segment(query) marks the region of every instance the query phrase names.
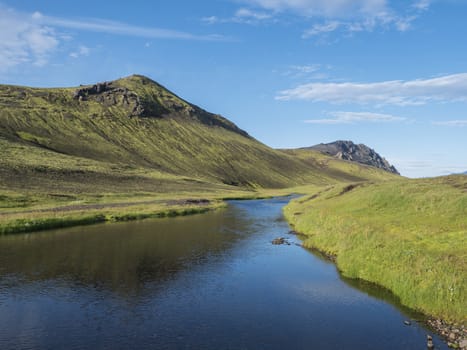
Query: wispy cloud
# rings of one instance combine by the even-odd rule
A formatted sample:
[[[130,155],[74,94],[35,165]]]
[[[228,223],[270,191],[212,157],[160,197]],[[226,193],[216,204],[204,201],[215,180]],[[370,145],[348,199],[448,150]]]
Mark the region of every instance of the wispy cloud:
[[[161,39],[201,40],[210,41],[223,40],[228,39],[218,34],[199,35],[186,32],[162,28],[137,26],[125,23],[103,19],[74,19],[46,16],[36,12],[35,16],[35,20],[39,23],[46,25],[63,28],[74,29],[84,31],[99,32],[117,35],[132,36],[144,38]]]
[[[424,11],[429,9],[431,2],[430,0],[417,0],[413,5],[414,8],[420,11]]]
[[[430,4],[430,0],[417,0],[406,5],[405,9],[401,9],[397,11],[391,7],[388,0],[273,0],[243,0],[243,2],[253,7],[259,8],[270,11],[276,15],[287,12],[312,20],[314,22],[310,28],[305,30],[301,36],[305,39],[320,36],[327,36],[334,32],[344,33],[347,35],[365,31],[372,31],[378,28],[389,29],[394,29],[398,31],[407,31],[412,27],[412,23],[425,11],[427,10]]]
[[[253,11],[249,9],[243,8],[240,9],[236,11],[235,17],[240,18],[252,19],[251,18],[258,20],[263,20],[268,19],[272,17],[272,14],[267,13],[263,12],[259,12]]]
[[[39,12],[29,13],[23,13],[0,4],[0,72],[6,72],[16,66],[23,64],[30,64],[38,66],[43,66],[47,64],[51,57],[57,50],[63,42],[72,39],[69,35],[65,36],[60,33],[61,28],[74,29],[78,31],[87,31],[154,39],[167,39],[213,41],[231,40],[223,36],[214,34],[201,35],[180,31],[160,28],[136,26],[125,23],[100,19],[72,19],[47,16]],[[89,48],[82,45],[67,54],[73,58],[89,55]]]
[[[467,127],[467,119],[465,120],[455,120],[441,121],[437,121],[431,123],[434,125],[446,126],[455,127]]]
[[[334,31],[338,29],[342,24],[341,22],[335,21],[330,21],[323,24],[317,24],[313,25],[313,27],[305,31],[302,36],[303,38],[307,38],[325,33],[333,32]]]
[[[47,26],[35,23],[33,15],[25,15],[0,5],[0,71],[8,71],[8,69],[23,63],[29,63],[38,66],[42,66],[47,63],[50,55],[59,45],[59,39],[54,29]]]
[[[369,83],[356,83],[352,82],[334,83],[320,82],[304,84],[297,86],[296,88],[280,91],[276,97],[277,100],[287,101],[290,100],[306,100],[316,102],[326,102],[339,104],[344,103],[390,105],[421,105],[435,101],[444,102],[463,101],[467,101],[467,73],[456,74],[427,79],[421,79],[405,81],[398,80]]]
[[[277,12],[290,11],[297,13],[301,15],[312,16],[337,17],[344,17],[360,15],[376,15],[387,10],[387,0],[322,0],[244,0],[243,2],[248,4]]]
[[[69,54],[69,56],[73,58],[77,58],[85,56],[89,56],[91,49],[83,45],[82,45],[77,49],[79,50],[74,51]]]
[[[273,15],[274,14],[260,11],[254,11],[250,9],[246,8],[239,8],[233,16],[227,18],[223,18],[215,16],[211,16],[202,18],[202,21],[209,24],[226,23],[252,24],[257,24],[264,21],[269,20],[273,18]]]
[[[325,124],[329,125],[344,124],[365,123],[369,122],[371,123],[392,122],[403,121],[407,118],[386,114],[367,112],[359,112],[337,111],[333,112],[328,112],[327,114],[329,117],[321,119],[313,119],[305,120],[304,123],[317,124]]]
[[[291,72],[292,71],[297,72],[301,74],[309,74],[314,73],[322,69],[322,65],[318,64],[309,64],[307,65],[292,65],[289,67]]]

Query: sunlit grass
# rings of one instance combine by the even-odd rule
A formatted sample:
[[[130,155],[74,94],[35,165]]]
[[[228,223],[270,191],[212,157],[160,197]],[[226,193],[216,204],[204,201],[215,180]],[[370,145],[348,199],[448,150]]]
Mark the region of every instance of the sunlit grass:
[[[375,282],[390,289],[400,298],[402,303],[431,315],[454,321],[464,321],[467,313],[467,176],[452,176],[434,179],[392,181],[373,184],[365,184],[352,188],[347,185],[336,186],[327,192],[319,191],[291,202],[284,210],[286,216],[296,229],[308,236],[304,244],[337,256],[338,267],[345,276]]]

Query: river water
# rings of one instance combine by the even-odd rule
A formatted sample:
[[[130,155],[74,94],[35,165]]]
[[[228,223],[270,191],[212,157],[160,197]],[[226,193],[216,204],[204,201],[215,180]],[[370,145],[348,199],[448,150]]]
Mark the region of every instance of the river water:
[[[290,198],[276,198],[267,200],[232,201],[226,209],[195,216],[80,227],[37,233],[0,237],[0,349],[345,349],[426,349],[426,335],[430,332],[419,322],[420,316],[401,307],[389,292],[366,284],[342,279],[332,263],[295,244],[301,241],[288,233],[290,229],[282,216],[282,208]],[[271,240],[281,236],[288,238],[292,245],[272,245]],[[448,349],[438,338],[433,337],[438,349]],[[404,320],[412,320],[409,326],[404,324]]]

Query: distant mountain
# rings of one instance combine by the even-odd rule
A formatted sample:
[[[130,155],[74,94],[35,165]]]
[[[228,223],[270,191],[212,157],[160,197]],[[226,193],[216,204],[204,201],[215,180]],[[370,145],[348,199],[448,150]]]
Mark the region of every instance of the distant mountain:
[[[311,149],[316,150],[324,154],[329,155],[344,160],[352,161],[371,166],[399,175],[398,170],[385,159],[372,149],[363,144],[356,144],[351,141],[336,141],[328,144],[321,144],[306,148],[304,149]]]

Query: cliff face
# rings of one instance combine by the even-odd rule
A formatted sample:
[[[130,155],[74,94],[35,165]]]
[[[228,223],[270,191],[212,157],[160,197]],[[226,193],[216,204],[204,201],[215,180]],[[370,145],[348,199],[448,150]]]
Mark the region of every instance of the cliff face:
[[[310,147],[309,148],[334,157],[344,160],[352,161],[382,169],[389,172],[400,175],[397,169],[375,151],[364,144],[356,144],[351,141],[334,141],[336,142],[325,144],[321,144]]]

